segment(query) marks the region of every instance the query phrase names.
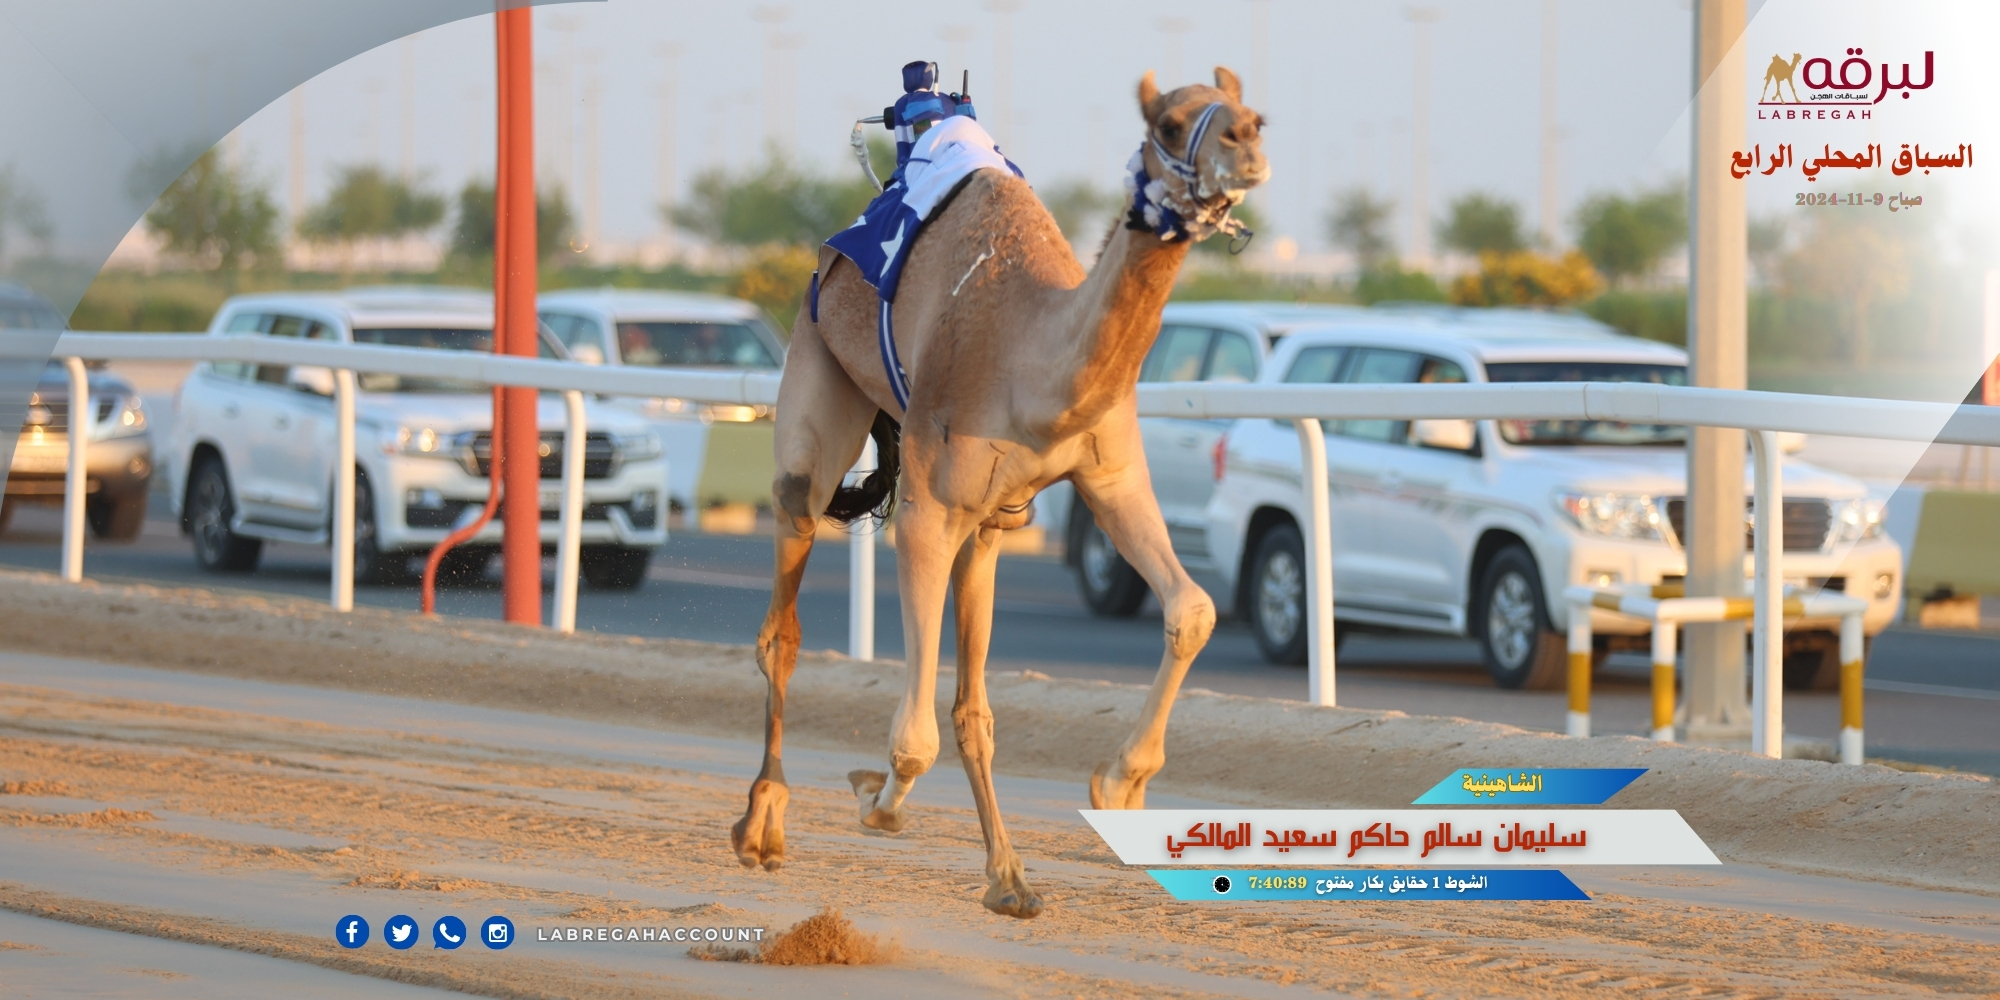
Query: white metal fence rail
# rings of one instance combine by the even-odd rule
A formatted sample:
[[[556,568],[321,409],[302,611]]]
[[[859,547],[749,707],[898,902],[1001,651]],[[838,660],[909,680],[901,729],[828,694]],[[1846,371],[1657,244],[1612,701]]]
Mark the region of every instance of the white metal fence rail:
[[[1781,546],[1772,544],[1783,496],[1776,432],[2000,446],[2000,409],[1947,404],[1629,383],[1352,385],[1172,383],[1138,387],[1140,415],[1200,419],[1264,418],[1297,420],[1312,524],[1307,525],[1310,672],[1309,699],[1318,704],[1334,704],[1332,588],[1326,458],[1318,421],[1332,419],[1473,419],[1589,420],[1734,427],[1751,431],[1756,512],[1753,640],[1754,747],[1768,756],[1780,755],[1782,707]],[[73,384],[80,381],[81,359],[223,361],[322,366],[336,371],[341,470],[336,477],[333,605],[343,611],[352,607],[353,442],[353,371],[453,377],[489,384],[616,396],[671,397],[712,404],[771,405],[777,402],[779,375],[602,366],[484,354],[250,337],[66,332],[53,353],[66,361]],[[66,579],[82,578],[84,447],[73,433],[67,484],[63,566]],[[564,541],[560,556],[558,624],[573,628],[576,560],[572,523],[582,470],[564,463]],[[850,650],[859,655],[873,653],[874,576],[858,562],[850,577]],[[565,456],[581,456],[581,407],[572,405]]]

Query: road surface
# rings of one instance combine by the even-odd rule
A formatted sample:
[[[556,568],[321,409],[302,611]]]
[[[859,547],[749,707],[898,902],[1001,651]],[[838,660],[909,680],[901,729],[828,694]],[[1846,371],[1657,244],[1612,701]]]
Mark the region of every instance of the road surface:
[[[1869,666],[1867,733],[1870,757],[2000,775],[2000,635],[1896,629],[1877,639]],[[578,628],[608,633],[746,643],[753,640],[768,602],[770,554],[768,538],[679,531],[656,558],[647,583],[637,592],[582,591]],[[1162,647],[1160,614],[1150,601],[1138,617],[1122,620],[1095,618],[1081,605],[1069,569],[1050,557],[1009,556],[1000,559],[992,653],[994,669],[1033,670],[1059,677],[1147,683],[1157,667]],[[1341,705],[1473,718],[1559,732],[1566,706],[1562,692],[1507,692],[1492,687],[1470,642],[1434,638],[1361,635],[1350,640],[1339,659],[1337,694]],[[203,573],[157,497],[155,516],[137,543],[87,547],[86,574],[97,579],[324,598],[328,590],[329,558],[325,548],[269,543],[257,573],[239,576]],[[1186,684],[1227,693],[1301,699],[1307,694],[1304,670],[1266,664],[1246,626],[1225,619],[1191,671]],[[846,650],[848,546],[844,541],[816,546],[799,602],[805,647]],[[1596,684],[1592,719],[1599,734],[1643,734],[1649,729],[1648,667],[1643,657],[1620,656]],[[0,542],[0,565],[54,572],[59,568],[60,519],[52,508],[25,507]],[[1838,730],[1838,699],[1830,692],[1787,692],[1787,732],[1808,739],[1830,740]],[[893,548],[878,552],[877,656],[897,660],[903,653]],[[438,596],[441,613],[496,619],[501,611],[497,570],[484,583],[446,589]],[[359,605],[416,610],[420,601],[415,587],[357,587]],[[946,614],[943,659],[952,660],[951,617]]]

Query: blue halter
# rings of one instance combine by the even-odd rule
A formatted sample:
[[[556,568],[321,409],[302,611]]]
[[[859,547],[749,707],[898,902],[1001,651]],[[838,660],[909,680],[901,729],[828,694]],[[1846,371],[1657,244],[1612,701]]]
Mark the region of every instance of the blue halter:
[[[1149,140],[1156,154],[1169,173],[1185,182],[1194,183],[1198,181],[1199,172],[1193,158],[1201,145],[1215,113],[1223,106],[1218,102],[1206,106],[1197,118],[1188,138],[1186,159],[1176,157],[1159,141],[1157,133],[1149,130]]]

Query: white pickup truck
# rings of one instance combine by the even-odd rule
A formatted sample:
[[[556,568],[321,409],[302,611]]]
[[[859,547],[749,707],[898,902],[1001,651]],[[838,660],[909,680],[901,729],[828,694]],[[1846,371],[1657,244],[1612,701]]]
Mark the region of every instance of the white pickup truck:
[[[1334,558],[1336,641],[1358,628],[1466,636],[1480,643],[1489,673],[1503,687],[1555,687],[1564,678],[1566,607],[1559,595],[1568,584],[1670,583],[1684,575],[1685,427],[1587,421],[1350,420],[1326,424]],[[1149,418],[1145,439],[1156,492],[1183,563],[1223,579],[1217,601],[1250,625],[1267,660],[1296,664],[1305,660],[1303,493],[1297,433],[1288,420],[1192,421]],[[1530,311],[1391,308],[1331,311],[1269,328],[1256,382],[1375,383],[1542,381],[1646,381],[1685,385],[1686,357],[1678,348],[1632,338],[1586,318]],[[1882,508],[1858,481],[1787,459],[1784,517],[1787,583],[1806,588],[1832,588],[1870,601],[1863,631],[1873,636],[1891,622],[1900,588],[1901,550],[1884,533]],[[1088,603],[1101,614],[1130,614],[1147,591],[1080,510],[1069,511],[1071,560]],[[1794,687],[1838,682],[1836,621],[1788,622],[1785,677]],[[1645,624],[1599,611],[1592,619],[1600,653],[1643,647]],[[1141,380],[1179,356],[1174,306]],[[1254,319],[1259,306],[1207,307]]]

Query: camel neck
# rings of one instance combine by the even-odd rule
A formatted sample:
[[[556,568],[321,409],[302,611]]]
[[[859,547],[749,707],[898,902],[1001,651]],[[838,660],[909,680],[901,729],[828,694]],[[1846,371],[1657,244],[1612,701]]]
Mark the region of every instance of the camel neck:
[[[1067,350],[1051,352],[1051,360],[1066,366],[1050,384],[1070,387],[1071,397],[1064,408],[1067,424],[1089,424],[1133,390],[1140,366],[1158,334],[1162,313],[1191,243],[1185,239],[1168,242],[1149,232],[1126,228],[1121,221],[1083,283],[1076,288],[1061,328]]]

